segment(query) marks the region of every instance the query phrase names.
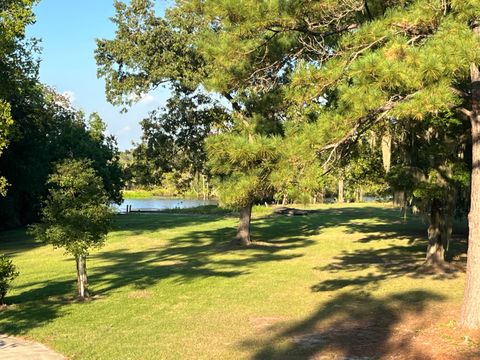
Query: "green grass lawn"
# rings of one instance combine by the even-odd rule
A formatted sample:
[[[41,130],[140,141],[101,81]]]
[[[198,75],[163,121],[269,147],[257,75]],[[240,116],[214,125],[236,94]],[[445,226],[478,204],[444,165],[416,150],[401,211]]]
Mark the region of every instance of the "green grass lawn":
[[[91,254],[88,265],[90,286],[95,296],[92,301],[81,303],[73,301],[75,292],[75,262],[61,250],[33,243],[22,231],[0,232],[0,251],[11,256],[21,273],[7,298],[8,308],[0,310],[0,333],[22,336],[42,342],[73,359],[305,359],[338,346],[346,355],[355,353],[336,337],[328,336],[323,340],[314,334],[340,331],[342,336],[356,337],[362,325],[382,324],[370,340],[384,346],[395,329],[401,314],[419,314],[431,305],[445,303],[456,305],[461,301],[464,278],[462,271],[440,276],[418,272],[416,266],[424,258],[426,226],[420,217],[412,217],[405,224],[399,211],[379,204],[351,205],[318,206],[313,214],[295,217],[258,215],[253,222],[253,238],[259,242],[247,250],[233,247],[229,244],[235,233],[236,219],[222,214],[199,215],[162,213],[119,215],[104,248]],[[462,253],[465,244],[457,241],[452,244],[454,252]]]

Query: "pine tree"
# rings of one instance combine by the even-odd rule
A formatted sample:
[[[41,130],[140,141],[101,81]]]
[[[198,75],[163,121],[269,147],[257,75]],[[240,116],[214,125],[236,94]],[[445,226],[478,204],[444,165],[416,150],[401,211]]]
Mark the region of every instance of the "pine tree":
[[[107,97],[112,103],[129,105],[135,97],[132,93],[138,96],[151,89],[164,83],[169,83],[175,86],[193,90],[202,87],[223,97],[230,105],[233,122],[227,119],[225,134],[216,134],[207,147],[212,173],[218,175],[221,203],[240,210],[240,225],[236,239],[240,243],[246,245],[250,244],[250,219],[252,204],[270,193],[271,185],[267,183],[273,157],[269,156],[264,160],[260,157],[271,151],[268,144],[277,142],[276,138],[281,132],[282,111],[278,105],[282,100],[283,93],[272,91],[267,92],[251,90],[249,86],[242,86],[224,77],[232,75],[226,72],[223,65],[211,60],[207,50],[218,41],[204,34],[211,30],[216,17],[215,8],[204,8],[195,2],[182,2],[179,6],[168,11],[165,18],[159,18],[155,14],[152,0],[134,0],[128,5],[117,1],[114,21],[117,26],[116,38],[112,40],[98,40],[96,55],[98,67],[98,74],[106,79],[106,89]],[[239,162],[234,152],[242,154],[246,159]],[[222,154],[213,153],[222,150]],[[220,164],[217,160],[226,161]]]
[[[98,60],[100,68],[99,73],[107,78],[111,98],[119,99],[128,94],[124,89],[140,91],[165,81],[181,81],[200,84],[223,95],[230,100],[238,122],[243,125],[242,131],[253,127],[256,111],[248,111],[242,94],[255,101],[272,93],[282,93],[282,103],[289,105],[278,112],[283,123],[290,121],[300,124],[293,133],[300,138],[303,131],[316,133],[310,148],[322,158],[324,166],[348,155],[355,144],[367,130],[392,118],[400,125],[414,121],[422,122],[441,114],[455,113],[466,122],[470,122],[473,145],[467,279],[461,324],[468,327],[480,327],[480,277],[476,276],[480,271],[480,132],[480,0],[377,0],[280,1],[229,0],[181,1],[167,14],[167,20],[153,17],[151,1],[133,0],[130,7],[120,4],[116,21],[120,28],[115,41],[99,41]],[[190,46],[176,46],[180,39]],[[180,57],[169,64],[171,56]],[[173,63],[182,65],[172,70]],[[249,132],[252,140],[257,133]]]
[[[400,124],[412,121],[425,121],[435,116],[454,112],[471,124],[473,144],[469,247],[467,281],[461,324],[470,327],[480,327],[480,313],[476,301],[480,301],[480,279],[474,275],[480,271],[480,168],[480,144],[477,140],[480,136],[480,73],[478,67],[480,60],[479,18],[480,4],[479,0],[465,0],[366,1],[344,0],[340,1],[306,2],[206,1],[202,3],[202,12],[210,15],[211,30],[204,32],[199,48],[209,62],[223,69],[223,76],[211,78],[215,85],[236,88],[248,83],[252,88],[270,89],[279,83],[285,84],[289,108],[288,115],[308,121],[315,117],[317,140],[313,143],[320,154],[325,154],[326,162],[346,156],[363,133],[375,125],[393,119]]]

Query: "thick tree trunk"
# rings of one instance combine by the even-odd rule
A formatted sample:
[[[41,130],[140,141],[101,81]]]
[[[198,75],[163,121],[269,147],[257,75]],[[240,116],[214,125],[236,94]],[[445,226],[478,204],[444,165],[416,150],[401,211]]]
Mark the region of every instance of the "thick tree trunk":
[[[251,214],[252,210],[252,204],[248,204],[248,205],[240,209],[240,220],[235,241],[237,245],[247,246],[251,244],[250,233]]]
[[[393,204],[396,208],[397,207],[403,208],[405,204],[406,200],[406,196],[405,191],[398,190],[394,190],[393,199]]]
[[[446,239],[442,236],[446,233],[444,232],[445,226],[445,218],[443,210],[441,200],[434,198],[431,205],[430,216],[430,225],[428,229],[428,240],[429,242],[425,262],[428,265],[432,265],[436,266],[444,264],[445,246],[445,241]]]
[[[355,196],[355,200],[358,204],[359,203],[363,202],[363,190],[361,186],[360,186],[356,189]]]
[[[84,299],[89,297],[88,286],[88,282],[86,268],[86,256],[82,255],[76,257],[77,279],[77,281],[78,295],[80,299]]]
[[[446,256],[447,257],[448,255],[451,237],[453,232],[453,221],[455,214],[456,201],[457,195],[455,189],[446,188],[448,189],[445,195],[446,201],[446,207],[444,212],[445,218],[445,225],[444,230],[442,235],[444,239]]]
[[[338,203],[344,203],[345,199],[344,198],[344,179],[342,178],[341,177],[338,181]]]
[[[325,194],[324,190],[321,190],[317,195],[317,203],[319,203],[323,204],[325,200]]]
[[[471,125],[472,141],[472,164],[471,191],[470,210],[468,218],[469,231],[466,282],[460,320],[461,326],[472,329],[480,327],[480,70],[475,64],[471,64],[472,94]]]

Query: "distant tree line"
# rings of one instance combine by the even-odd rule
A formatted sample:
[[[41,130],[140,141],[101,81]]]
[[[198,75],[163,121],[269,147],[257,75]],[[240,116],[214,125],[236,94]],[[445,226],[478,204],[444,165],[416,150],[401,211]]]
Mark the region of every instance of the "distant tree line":
[[[119,161],[119,154],[115,139],[104,134],[105,125],[100,117],[94,113],[88,118],[80,111],[74,109],[68,100],[54,90],[42,84],[38,79],[39,55],[37,40],[26,38],[25,27],[33,23],[34,17],[32,6],[36,1],[13,0],[0,3],[0,12],[2,19],[0,26],[0,150],[1,195],[0,200],[0,228],[13,227],[37,221],[42,204],[42,199],[46,197],[48,190],[47,178],[54,168],[55,164],[67,158],[91,159],[93,167],[101,177],[110,200],[116,202],[120,202],[123,185],[122,171]]]

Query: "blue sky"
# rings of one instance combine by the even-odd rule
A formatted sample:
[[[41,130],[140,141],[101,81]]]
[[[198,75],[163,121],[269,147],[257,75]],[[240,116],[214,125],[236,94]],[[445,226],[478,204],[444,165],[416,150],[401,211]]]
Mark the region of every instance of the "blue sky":
[[[116,136],[121,150],[131,148],[131,141],[139,141],[141,134],[139,121],[147,116],[149,111],[164,105],[169,95],[168,89],[160,89],[148,95],[125,114],[120,114],[120,108],[114,107],[107,102],[105,98],[103,79],[96,79],[96,66],[94,58],[95,38],[113,38],[116,29],[109,19],[114,13],[113,0],[43,0],[35,7],[36,23],[27,30],[29,35],[42,39],[42,61],[40,69],[40,81],[55,88],[61,93],[68,93],[72,98],[75,107],[84,111],[87,115],[96,110],[108,125],[108,132]],[[160,11],[163,12],[166,1],[157,1]]]

